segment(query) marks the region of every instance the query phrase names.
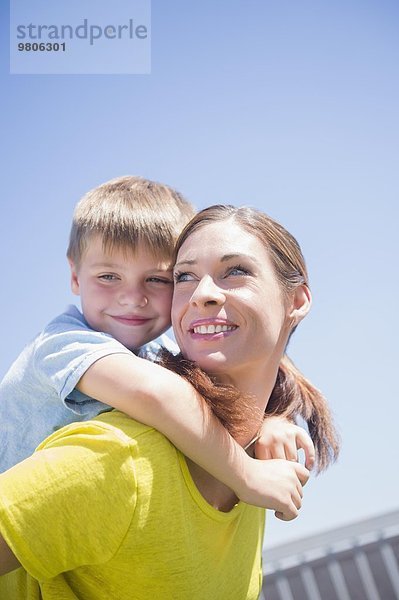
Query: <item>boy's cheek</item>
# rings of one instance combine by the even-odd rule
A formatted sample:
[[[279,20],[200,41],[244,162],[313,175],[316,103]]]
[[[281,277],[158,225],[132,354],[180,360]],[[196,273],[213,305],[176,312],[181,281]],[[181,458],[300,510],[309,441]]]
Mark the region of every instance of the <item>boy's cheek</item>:
[[[167,289],[164,293],[159,295],[157,299],[158,303],[158,309],[160,314],[164,315],[164,317],[170,320],[172,305],[173,289]]]
[[[171,324],[172,318],[171,320],[172,300],[172,294],[171,294],[166,297],[165,297],[161,303],[161,308],[160,306],[159,314],[162,315],[162,319],[164,320],[167,325],[168,328],[171,327],[172,322]]]
[[[162,313],[161,318],[162,320],[168,328],[171,326],[171,314],[170,309],[169,311]]]

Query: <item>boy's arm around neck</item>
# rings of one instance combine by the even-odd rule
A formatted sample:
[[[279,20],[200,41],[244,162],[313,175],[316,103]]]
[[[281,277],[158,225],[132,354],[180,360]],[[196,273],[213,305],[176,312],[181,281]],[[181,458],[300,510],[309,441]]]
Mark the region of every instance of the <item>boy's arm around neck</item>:
[[[239,498],[246,503],[278,511],[281,519],[288,520],[295,518],[298,513],[298,501],[293,499],[309,475],[302,465],[285,461],[263,461],[250,458],[244,450],[230,435],[213,414],[198,392],[184,379],[163,367],[134,355],[114,354],[101,358],[90,367],[76,385],[80,391],[123,412],[138,421],[155,428],[162,433],[189,458],[234,491]],[[280,472],[282,462],[287,463],[287,472],[276,480],[275,471]]]
[[[88,368],[76,387],[83,393],[121,411],[138,421],[155,428],[162,433],[187,456],[237,493],[245,486],[246,475],[245,471],[250,460],[239,444],[235,441],[212,413],[198,392],[182,377],[152,362],[134,355],[120,354],[113,354],[101,358]]]

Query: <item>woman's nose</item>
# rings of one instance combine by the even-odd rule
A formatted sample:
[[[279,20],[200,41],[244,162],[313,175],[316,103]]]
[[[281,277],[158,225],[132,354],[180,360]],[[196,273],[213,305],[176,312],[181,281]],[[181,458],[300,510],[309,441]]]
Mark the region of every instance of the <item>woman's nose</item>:
[[[223,291],[214,281],[208,274],[200,280],[196,288],[191,297],[190,301],[192,305],[197,306],[216,305],[220,305],[224,304],[225,300],[225,295]]]

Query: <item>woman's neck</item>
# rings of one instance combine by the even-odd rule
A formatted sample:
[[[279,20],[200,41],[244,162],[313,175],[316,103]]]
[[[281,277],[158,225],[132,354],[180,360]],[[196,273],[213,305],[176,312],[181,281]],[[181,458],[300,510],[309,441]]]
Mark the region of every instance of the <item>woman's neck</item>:
[[[224,484],[216,479],[195,463],[186,457],[185,459],[193,481],[198,490],[205,500],[214,508],[223,512],[228,512],[236,505],[239,500],[233,491]]]
[[[199,491],[205,500],[214,508],[223,512],[228,512],[240,501],[232,490],[224,484],[212,476],[202,468],[188,458],[186,457],[185,459],[193,481]],[[251,457],[254,457],[254,449],[255,441],[251,440],[246,451]]]
[[[253,418],[248,421],[245,434],[236,438],[239,444],[245,447],[258,433],[263,420],[264,414],[275,384],[278,372],[281,357],[280,355],[274,360],[269,362],[267,366],[262,368],[259,364],[251,369],[247,368],[241,372],[232,373],[218,380],[233,385],[239,389],[243,397],[247,398],[253,406]]]

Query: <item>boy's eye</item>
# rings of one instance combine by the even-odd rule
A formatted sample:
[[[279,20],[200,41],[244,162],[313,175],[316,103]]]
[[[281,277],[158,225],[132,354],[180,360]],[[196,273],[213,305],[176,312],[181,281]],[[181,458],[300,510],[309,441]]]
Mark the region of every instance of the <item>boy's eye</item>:
[[[174,282],[170,279],[161,277],[154,276],[152,277],[147,278],[147,282],[154,283],[159,284],[157,283],[164,284],[171,284]]]
[[[178,283],[187,281],[191,281],[195,278],[190,273],[184,272],[175,272],[174,275],[174,279],[175,283]]]
[[[99,275],[98,278],[99,280],[109,282],[119,280],[119,278],[117,275],[113,274],[101,274],[103,275]]]

